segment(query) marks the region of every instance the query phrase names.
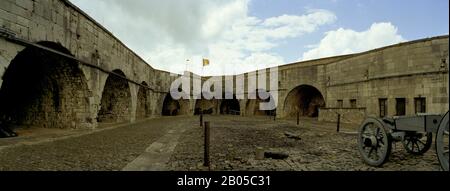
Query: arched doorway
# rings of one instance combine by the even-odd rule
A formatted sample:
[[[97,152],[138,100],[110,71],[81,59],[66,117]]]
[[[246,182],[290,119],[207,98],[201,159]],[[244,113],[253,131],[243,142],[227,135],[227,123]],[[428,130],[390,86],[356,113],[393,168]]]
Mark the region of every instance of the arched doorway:
[[[207,114],[207,115],[218,114],[217,108],[218,106],[218,101],[217,99],[213,99],[209,100],[208,99],[204,99],[205,95],[210,93],[205,92],[204,91],[200,97],[203,99],[194,100],[196,101],[195,104],[194,115]],[[205,97],[214,97],[209,95]]]
[[[187,115],[189,111],[188,109],[189,107],[189,101],[187,100],[174,100],[169,92],[165,97],[163,102],[162,115],[163,116],[170,116]]]
[[[238,100],[237,100],[235,95],[233,95],[233,99],[225,99],[221,101],[220,110],[220,114],[225,115],[240,115],[240,104]]]
[[[199,99],[200,100],[196,100],[195,110],[194,115],[206,114],[209,115],[216,114],[218,113],[217,110],[218,101],[214,99],[213,100]]]
[[[149,105],[148,100],[149,102],[148,93],[148,85],[146,82],[142,82],[142,86],[139,86],[139,88],[137,96],[137,100],[136,117],[138,119],[142,119],[146,118],[150,115],[149,112]]]
[[[275,104],[274,103],[269,101],[274,99],[272,95],[268,92],[265,90],[259,90],[253,93],[256,98],[257,99],[249,99],[246,104],[246,114],[250,116],[272,116],[276,114],[276,109],[272,110],[263,110],[260,108],[261,104],[261,103],[265,103],[269,104],[271,103]],[[269,97],[266,99],[262,99],[261,97],[266,98],[264,97]]]
[[[284,111],[288,117],[293,117],[297,115],[297,112],[299,112],[300,116],[309,117],[318,117],[319,113],[319,108],[325,107],[325,101],[323,96],[321,92],[316,88],[312,86],[308,85],[302,85],[295,88],[290,92],[286,98],[284,105]]]
[[[105,85],[102,95],[101,103],[100,108],[98,115],[98,121],[107,123],[122,122],[130,120],[131,96],[129,85],[125,75],[121,70],[114,70],[113,73],[115,74],[110,74],[107,79]]]
[[[13,127],[73,128],[86,127],[93,123],[90,117],[88,98],[90,95],[85,76],[79,67],[77,61],[40,48],[29,46],[22,51],[12,60],[3,77],[4,81],[0,90],[0,121]],[[38,44],[66,54],[71,55],[70,51],[57,43],[51,42],[39,42]]]

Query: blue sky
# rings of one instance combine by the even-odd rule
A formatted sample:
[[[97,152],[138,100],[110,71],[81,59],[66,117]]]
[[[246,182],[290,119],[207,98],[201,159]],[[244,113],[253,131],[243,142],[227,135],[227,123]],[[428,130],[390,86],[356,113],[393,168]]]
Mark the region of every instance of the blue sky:
[[[367,29],[372,23],[379,22],[390,22],[399,28],[399,32],[407,41],[442,35],[449,34],[449,0],[255,0],[250,3],[250,14],[260,18],[267,18],[285,14],[299,14],[309,8],[314,9],[324,9],[329,10],[335,13],[338,19],[334,24],[321,28],[317,32],[307,35],[302,38],[293,39],[282,48],[275,50],[284,56],[290,61],[295,61],[300,53],[308,49],[301,46],[317,43],[323,36],[325,32],[341,27],[361,31]]]
[[[356,30],[362,30],[368,28],[366,27],[375,22],[391,22],[400,28],[405,32],[404,36],[409,39],[420,38],[425,37],[429,35],[433,36],[441,34],[447,34],[449,26],[449,0],[333,0],[255,0],[250,2],[250,14],[260,18],[265,18],[272,17],[284,14],[301,14],[306,8],[319,9],[324,9],[329,10],[335,13],[339,19],[333,26],[338,27],[350,28]],[[333,27],[326,27],[329,29],[333,29]]]
[[[187,69],[205,75],[235,74],[294,62],[365,51],[402,42],[441,35],[447,35],[449,28],[449,0],[443,0],[182,0],[128,0],[70,0],[103,25],[153,66],[158,69],[179,73]],[[202,68],[201,61],[204,57],[211,60],[210,67]]]

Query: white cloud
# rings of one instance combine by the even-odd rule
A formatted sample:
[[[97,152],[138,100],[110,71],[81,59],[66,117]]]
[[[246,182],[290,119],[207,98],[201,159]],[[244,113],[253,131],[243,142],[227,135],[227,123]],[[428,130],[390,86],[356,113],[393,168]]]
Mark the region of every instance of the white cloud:
[[[145,59],[156,68],[178,73],[186,69],[186,60],[190,59],[188,68],[197,73],[202,72],[201,59],[205,57],[210,59],[211,65],[203,70],[203,74],[217,75],[247,72],[268,65],[272,66],[286,63],[281,56],[270,52],[284,40],[298,37],[305,34],[314,32],[321,26],[335,22],[337,18],[332,12],[325,10],[310,10],[300,15],[285,15],[264,19],[253,17],[248,14],[250,0],[185,0],[181,1],[175,0],[135,0],[131,1],[115,0],[71,0],[115,34],[121,40]]]
[[[337,30],[327,32],[325,36],[318,45],[309,46],[314,48],[304,53],[302,58],[299,60],[308,60],[320,58],[354,53],[366,51],[402,42],[406,41],[402,36],[398,34],[398,30],[395,26],[390,23],[374,23],[368,30],[360,32],[354,31],[349,29],[345,29],[341,28]]]
[[[267,36],[275,39],[280,38],[282,39],[288,37],[293,38],[305,33],[309,33],[314,32],[317,28],[319,26],[333,22],[337,19],[335,15],[329,11],[323,10],[310,10],[308,14],[300,16],[292,15],[284,15],[277,17],[269,18],[264,21],[263,26],[267,27],[274,30],[268,31]]]

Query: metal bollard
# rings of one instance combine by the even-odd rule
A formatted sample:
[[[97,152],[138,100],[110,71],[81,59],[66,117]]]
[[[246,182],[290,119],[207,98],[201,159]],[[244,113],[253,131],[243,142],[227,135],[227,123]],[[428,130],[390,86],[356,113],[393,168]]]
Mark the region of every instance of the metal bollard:
[[[338,114],[337,127],[337,132],[340,132],[340,126],[341,114]]]
[[[210,150],[210,122],[205,122],[204,125],[204,158],[204,165],[205,167],[209,167],[210,165],[209,148]]]

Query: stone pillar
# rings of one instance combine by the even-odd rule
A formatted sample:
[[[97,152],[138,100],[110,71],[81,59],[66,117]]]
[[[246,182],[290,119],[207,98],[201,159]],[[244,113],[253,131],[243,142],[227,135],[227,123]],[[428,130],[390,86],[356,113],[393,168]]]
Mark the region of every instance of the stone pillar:
[[[134,122],[136,121],[136,117],[137,103],[138,97],[137,97],[139,89],[139,86],[133,83],[129,82],[128,82],[130,90],[131,96],[130,101],[131,99],[130,114],[130,122]]]

